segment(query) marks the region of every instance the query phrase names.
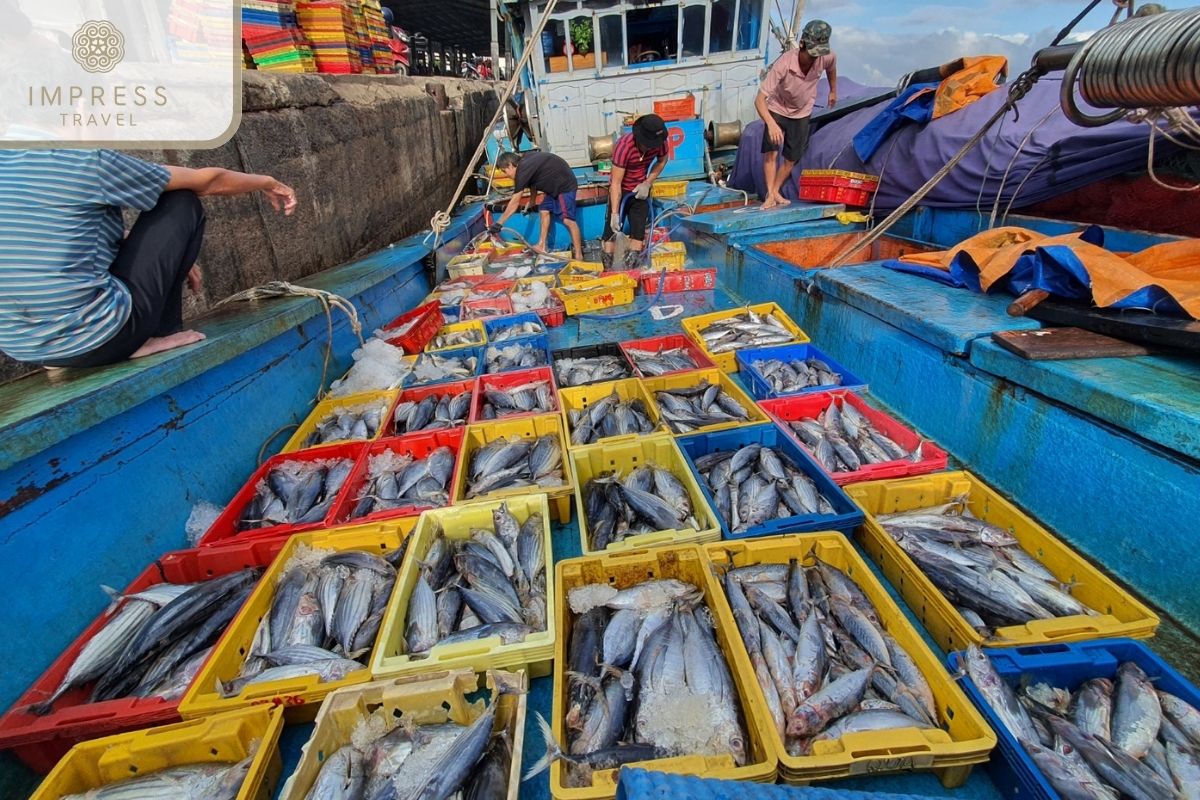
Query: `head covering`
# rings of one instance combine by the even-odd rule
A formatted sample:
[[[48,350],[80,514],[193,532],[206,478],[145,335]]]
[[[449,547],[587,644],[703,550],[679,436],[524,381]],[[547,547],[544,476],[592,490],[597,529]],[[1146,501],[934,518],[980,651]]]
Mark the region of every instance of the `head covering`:
[[[812,20],[806,24],[802,32],[801,46],[813,57],[828,55],[831,51],[829,44],[832,31],[831,26],[823,20]]]
[[[639,149],[645,152],[660,148],[665,144],[667,136],[667,130],[664,122],[661,117],[655,114],[648,114],[638,118],[633,124],[632,129],[635,141]]]
[[[386,6],[382,6],[382,14],[386,23],[391,26],[394,22],[394,16],[392,10]]]

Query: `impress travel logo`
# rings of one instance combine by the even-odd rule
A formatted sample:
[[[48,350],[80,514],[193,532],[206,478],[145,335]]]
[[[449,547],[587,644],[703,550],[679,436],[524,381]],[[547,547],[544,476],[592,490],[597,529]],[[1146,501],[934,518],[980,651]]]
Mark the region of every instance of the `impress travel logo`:
[[[30,147],[203,148],[220,146],[233,135],[240,119],[241,89],[240,6],[231,0],[130,0],[126,3],[97,5],[90,0],[0,0],[0,147]],[[109,12],[108,18],[96,15],[98,8]]]

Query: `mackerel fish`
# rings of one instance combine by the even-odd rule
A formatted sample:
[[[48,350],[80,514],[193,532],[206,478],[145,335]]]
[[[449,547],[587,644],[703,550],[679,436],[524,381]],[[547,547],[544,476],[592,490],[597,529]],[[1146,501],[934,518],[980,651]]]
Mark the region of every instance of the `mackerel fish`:
[[[934,508],[923,508],[877,517],[880,524],[938,589],[965,614],[969,612],[983,622],[985,635],[994,637],[996,628],[1024,625],[1032,620],[1081,615],[1094,616],[1098,613],[1073,597],[1070,586],[1062,582],[1031,554],[1024,550],[1008,530],[973,516],[964,503],[956,502]]]
[[[787,425],[829,473],[853,472],[867,466],[907,459],[916,462],[921,461],[923,449],[921,443],[910,452],[880,431],[851,403],[843,399],[835,398],[816,418],[808,417],[788,421]]]
[[[660,415],[669,428],[675,433],[688,433],[714,425],[732,422],[746,422],[750,417],[748,410],[736,399],[724,391],[719,384],[712,384],[702,378],[696,385],[655,391],[655,399]]]
[[[311,447],[340,441],[373,439],[377,434],[387,411],[388,402],[384,401],[342,407],[336,407],[318,423],[313,431],[305,441],[305,447]]]
[[[653,351],[637,349],[626,347],[625,351],[640,373],[644,376],[656,377],[672,373],[692,370],[700,367],[689,350],[683,347],[666,349],[662,348]]]
[[[812,388],[842,386],[843,377],[818,358],[809,357],[805,359],[754,359],[749,364],[769,386],[775,392],[781,394],[789,394]]]
[[[480,345],[484,343],[484,336],[482,331],[474,327],[451,332],[444,329],[438,332],[427,349],[436,350],[467,346]]]
[[[474,377],[478,367],[478,357],[451,350],[438,353],[424,353],[417,360],[412,371],[414,385],[463,380]]]
[[[316,549],[301,545],[279,575],[268,610],[257,628],[252,645],[237,674],[219,686],[222,697],[235,697],[250,685],[314,675],[321,682],[333,682],[365,669],[396,579],[396,570],[405,555],[405,546],[381,556],[355,549],[340,551]]]
[[[395,430],[397,435],[450,428],[466,425],[468,419],[472,397],[472,391],[468,390],[455,394],[449,392],[428,394],[419,401],[406,400],[398,403],[393,412]]]
[[[159,771],[95,788],[82,793],[65,795],[61,800],[236,800],[248,775],[253,756],[233,764],[217,762],[169,767]]]
[[[965,670],[1007,732],[1032,758],[1052,787],[1064,798],[1088,800],[1163,800],[1184,800],[1200,796],[1199,731],[1178,726],[1172,720],[1200,714],[1198,710],[1179,697],[1157,689],[1141,667],[1133,662],[1121,662],[1112,674],[1084,680],[1072,685],[1051,688],[1016,675],[1011,681],[999,676],[984,650],[972,645],[965,654]],[[1044,700],[1049,693],[1065,698],[1061,704],[1049,705]]]
[[[543,380],[534,380],[504,389],[481,388],[482,399],[479,418],[483,420],[491,420],[521,414],[552,413],[558,409],[554,398],[555,392],[549,381]]]
[[[500,346],[488,346],[485,352],[485,372],[489,374],[545,366],[548,360],[546,350],[534,344],[519,341],[514,343]]]
[[[708,484],[715,503],[715,509],[732,532],[741,532],[773,520],[801,516],[834,514],[834,507],[812,479],[784,452],[756,443],[751,443],[735,451],[715,451],[695,459],[696,468]]]
[[[763,315],[747,308],[744,312],[715,321],[698,332],[709,353],[716,354],[727,353],[749,347],[757,347],[796,342],[796,337],[773,312]]]
[[[615,388],[612,392],[582,409],[569,409],[568,414],[572,445],[588,445],[609,437],[652,432],[656,427],[644,402],[638,397],[624,401]]]
[[[776,730],[791,756],[808,755],[813,742],[840,738],[850,733],[908,728],[925,729],[939,726],[939,718],[932,688],[907,650],[881,625],[874,605],[848,575],[811,552],[788,563],[751,565],[728,570],[723,576],[725,592]]]
[[[533,335],[544,334],[547,329],[539,322],[527,320],[521,322],[502,325],[497,325],[492,331],[489,338],[491,342],[502,342]]]
[[[523,641],[526,636],[547,629],[546,559],[543,515],[535,512],[521,522],[503,502],[493,512],[493,529],[472,529],[465,538],[451,538],[439,529],[420,562],[420,570],[408,602],[405,623],[405,652],[414,657],[424,657],[438,645],[498,636],[504,644]]]
[[[442,507],[450,504],[449,489],[455,465],[455,454],[448,446],[440,446],[421,459],[414,459],[410,454],[388,450],[369,456],[364,482],[358,491],[357,500],[350,516],[355,519],[379,512],[408,507]]]
[[[276,465],[256,487],[254,495],[241,512],[236,526],[238,533],[286,524],[295,525],[319,523],[324,520],[353,468],[354,462],[347,458],[306,460],[286,460]]]
[[[588,358],[554,358],[554,370],[560,388],[566,388],[627,378],[632,375],[627,360],[617,355],[602,355]]]
[[[528,439],[517,436],[496,439],[467,455],[469,465],[465,490],[467,498],[482,498],[493,492],[516,487],[532,487],[549,488],[565,485],[563,458],[558,436],[554,433]]]
[[[593,786],[594,771],[615,769],[625,764],[687,755],[724,756],[740,767],[750,759],[741,699],[723,651],[716,640],[712,616],[700,589],[684,580],[651,580],[618,589],[608,584],[585,584],[571,589],[567,675],[566,741],[556,741],[546,720],[538,715],[539,726],[546,741],[546,754],[528,771],[527,779],[561,760],[565,765],[565,785],[574,788]]]
[[[588,481],[583,490],[584,502],[583,514],[586,518],[589,532],[589,550],[601,551],[631,536],[667,530],[689,530],[698,532],[702,529],[685,484],[672,471],[648,461],[630,471],[623,477],[614,472],[605,472]]]

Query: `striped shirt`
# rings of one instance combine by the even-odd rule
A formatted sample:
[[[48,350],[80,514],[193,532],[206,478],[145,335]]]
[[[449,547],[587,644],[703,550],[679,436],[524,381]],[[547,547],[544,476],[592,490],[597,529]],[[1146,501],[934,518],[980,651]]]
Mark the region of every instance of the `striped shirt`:
[[[131,314],[131,296],[126,286],[109,271],[124,235],[122,207],[143,211],[154,208],[170,177],[166,168],[111,150],[0,150],[0,350],[18,360],[34,363],[88,353],[116,335]]]
[[[666,157],[668,152],[665,144],[660,148],[644,153],[638,148],[633,133],[628,133],[620,138],[614,149],[612,162],[615,167],[621,167],[625,169],[621,185],[622,191],[627,192],[634,191],[640,183],[645,181],[651,166],[655,161]]]

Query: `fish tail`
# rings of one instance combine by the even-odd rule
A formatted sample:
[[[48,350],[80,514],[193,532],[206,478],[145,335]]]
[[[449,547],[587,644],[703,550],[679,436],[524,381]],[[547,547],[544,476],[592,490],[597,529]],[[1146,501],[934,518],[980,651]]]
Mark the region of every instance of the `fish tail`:
[[[105,595],[109,598],[110,603],[103,614],[106,616],[110,615],[116,611],[124,599],[124,595],[119,591],[107,585],[101,584],[100,588]]]
[[[526,773],[523,780],[528,780],[533,777],[548,769],[554,761],[561,759],[570,760],[558,744],[555,739],[551,726],[539,712],[535,712],[537,724],[545,742],[546,748],[545,754],[534,763]]]

